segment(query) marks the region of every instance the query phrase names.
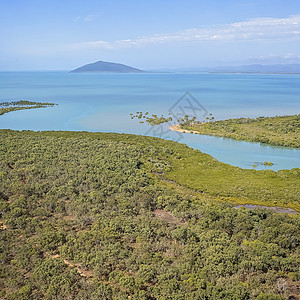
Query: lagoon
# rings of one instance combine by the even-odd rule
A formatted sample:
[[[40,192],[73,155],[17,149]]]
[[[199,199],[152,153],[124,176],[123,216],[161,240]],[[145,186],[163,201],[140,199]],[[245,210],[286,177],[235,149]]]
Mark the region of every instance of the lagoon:
[[[114,132],[152,135],[168,139],[177,140],[211,155],[220,161],[243,168],[252,168],[253,164],[258,164],[257,170],[264,169],[272,170],[289,169],[300,166],[300,149],[278,147],[240,141],[217,137],[188,134],[179,135],[175,132],[168,131],[168,123],[161,128],[152,129],[148,124],[140,124],[137,119],[131,120],[129,114],[140,111],[167,115],[171,109],[186,92],[190,93],[190,101],[196,100],[196,112],[201,119],[205,111],[212,114],[216,120],[240,117],[251,117],[296,114],[300,112],[300,75],[270,74],[167,74],[80,74],[64,72],[48,72],[0,72],[0,101],[11,101],[26,100],[42,102],[52,102],[60,104],[52,108],[18,111],[0,116],[0,128],[6,128],[18,130],[65,130]],[[275,164],[271,166],[260,165],[265,161],[270,161]],[[187,111],[189,106],[186,102],[181,102],[181,106]],[[180,109],[178,105],[175,112],[180,113]]]

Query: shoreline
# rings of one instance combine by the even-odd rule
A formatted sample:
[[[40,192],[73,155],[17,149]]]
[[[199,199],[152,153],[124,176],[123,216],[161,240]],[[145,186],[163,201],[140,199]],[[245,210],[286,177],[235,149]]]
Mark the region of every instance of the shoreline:
[[[169,126],[169,128],[170,130],[179,132],[184,133],[190,133],[199,134],[199,132],[198,131],[188,130],[181,129],[179,124],[177,124]]]

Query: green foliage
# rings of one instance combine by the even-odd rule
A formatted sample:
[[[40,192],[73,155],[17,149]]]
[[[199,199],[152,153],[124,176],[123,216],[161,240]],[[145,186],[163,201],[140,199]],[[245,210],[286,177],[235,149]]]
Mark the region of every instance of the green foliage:
[[[144,113],[142,112],[136,112],[136,114],[131,113],[130,115],[131,119],[135,119],[135,118],[144,120],[152,126],[170,122],[174,121],[173,120],[172,116],[166,117],[162,114],[159,118],[156,114],[152,114],[150,118],[149,113],[149,112]],[[178,117],[176,121],[181,125],[184,126],[188,126],[195,123],[196,116],[191,117],[188,115],[183,116],[185,117]],[[212,120],[215,118],[213,117],[210,117],[206,119]],[[139,123],[144,123],[144,121],[139,121]],[[171,114],[170,112],[169,115]]]
[[[187,115],[183,116],[185,117],[180,117],[177,121],[180,125],[184,126],[188,126],[194,122],[196,118],[194,115],[194,117],[190,117]]]
[[[256,299],[257,300],[283,300],[284,298],[279,295],[273,294],[263,294],[263,293],[259,295]]]
[[[2,115],[9,112],[20,110],[31,109],[36,108],[40,108],[51,107],[57,104],[52,103],[42,102],[36,102],[24,100],[19,100],[21,101],[4,102],[0,102],[0,115]]]
[[[213,135],[237,139],[238,140],[244,140],[252,142],[259,142],[274,145],[298,148],[300,147],[300,114],[296,115],[290,116],[262,117],[254,119],[244,118],[224,120],[201,124],[195,123],[182,126],[182,129],[196,131],[201,134]]]
[[[132,135],[76,132],[19,132],[1,129],[0,152],[0,188],[1,222],[7,226],[0,233],[0,296],[5,299],[206,299],[286,299],[293,293],[291,283],[296,284],[299,277],[299,216],[280,215],[268,210],[252,209],[235,209],[229,204],[216,201],[215,194],[221,197],[228,195],[250,199],[275,199],[279,202],[288,199],[297,203],[299,170],[279,172],[244,170],[219,163],[209,156],[174,142]],[[163,218],[157,211],[166,214],[168,218]]]
[[[159,117],[155,114],[154,115],[153,113],[151,118],[148,114],[150,113],[146,112],[145,114],[142,112],[136,112],[136,114],[135,115],[131,113],[131,115],[130,113],[131,119],[135,119],[135,118],[139,119],[143,119],[152,126],[157,125],[158,125],[165,123],[170,122],[172,121],[172,117],[169,117],[167,118],[162,115]],[[144,123],[144,121],[139,121],[139,123]]]

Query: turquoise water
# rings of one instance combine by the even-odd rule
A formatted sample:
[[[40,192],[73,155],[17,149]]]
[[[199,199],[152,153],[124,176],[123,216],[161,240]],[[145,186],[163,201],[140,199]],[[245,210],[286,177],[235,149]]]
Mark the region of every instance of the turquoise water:
[[[153,135],[168,139],[177,140],[211,155],[220,161],[244,168],[252,168],[253,164],[259,163],[258,169],[269,169],[276,170],[300,167],[300,150],[250,143],[215,137],[186,134],[180,135],[176,132],[168,131],[167,124],[162,128],[156,128],[156,132],[147,132],[152,128],[147,124],[140,124],[137,119],[131,120],[128,114],[140,111],[167,115],[170,108],[188,91],[197,101],[196,105],[201,104],[202,111],[198,105],[196,109],[197,117],[202,118],[205,112],[212,113],[216,120],[239,117],[249,117],[283,115],[300,113],[300,75],[222,74],[81,74],[62,72],[0,72],[0,101],[14,101],[22,99],[36,101],[54,102],[60,105],[53,108],[38,109],[12,112],[0,117],[0,128],[7,128],[19,130],[78,130],[116,132]],[[259,164],[270,160],[274,164],[271,168]],[[184,110],[188,110],[185,97],[180,103]],[[180,104],[175,109],[176,114],[181,112]]]

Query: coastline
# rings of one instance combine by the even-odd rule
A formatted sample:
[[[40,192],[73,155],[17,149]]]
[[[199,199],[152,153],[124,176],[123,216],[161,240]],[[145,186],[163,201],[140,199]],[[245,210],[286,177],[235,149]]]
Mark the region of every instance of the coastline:
[[[177,124],[169,126],[169,129],[175,131],[183,133],[192,133],[199,134],[199,132],[198,131],[186,130],[180,128],[180,124]]]
[[[222,120],[213,122],[191,123],[188,125],[177,124],[169,127],[171,130],[183,133],[189,133],[214,136],[233,139],[238,141],[255,142],[272,146],[287,147],[293,149],[300,149],[299,126],[300,114],[296,115],[288,115],[268,117],[259,117],[255,119],[245,118],[241,118]],[[289,128],[288,132],[285,128]],[[271,123],[272,127],[268,124]]]

